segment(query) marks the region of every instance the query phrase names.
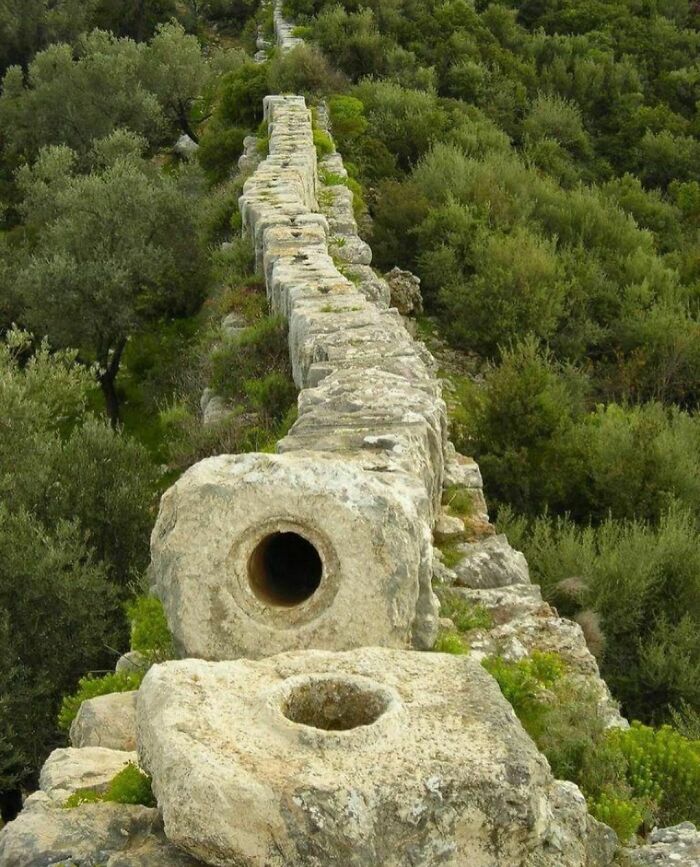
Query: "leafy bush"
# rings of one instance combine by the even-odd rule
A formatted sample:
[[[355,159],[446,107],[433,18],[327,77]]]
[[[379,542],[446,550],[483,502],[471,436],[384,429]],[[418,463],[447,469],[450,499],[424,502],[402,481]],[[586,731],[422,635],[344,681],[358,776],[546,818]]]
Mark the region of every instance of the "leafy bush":
[[[246,394],[253,406],[260,411],[269,422],[278,423],[286,414],[292,404],[296,401],[297,389],[287,374],[279,372],[272,372],[260,379],[246,380],[245,387]]]
[[[212,121],[208,126],[200,139],[197,157],[211,183],[218,183],[223,181],[236,171],[237,161],[243,150],[243,141],[247,133],[245,129],[237,126],[225,127],[216,121]]]
[[[156,662],[172,658],[173,654],[172,636],[170,632],[164,610],[161,601],[153,596],[140,596],[127,605],[127,611],[131,627],[131,649],[143,654],[149,661]]]
[[[517,510],[538,512],[546,506],[566,502],[569,491],[582,474],[582,459],[575,434],[575,424],[583,413],[586,380],[573,369],[561,366],[530,337],[502,351],[501,364],[487,368],[484,389],[468,389],[463,392],[466,414],[465,444],[457,442],[457,447],[473,454],[480,463],[490,501],[511,503]]]
[[[635,803],[628,799],[616,797],[602,792],[597,798],[589,799],[588,806],[593,816],[613,829],[622,843],[627,843],[639,830],[643,822],[643,810]]]
[[[623,756],[626,764],[624,777],[635,799],[650,804],[654,822],[662,826],[673,825],[683,821],[690,821],[697,824],[700,820],[700,742],[689,741],[669,727],[663,726],[656,730],[640,723],[633,723],[629,730],[615,730],[608,735],[610,742]]]
[[[258,379],[262,370],[287,372],[289,363],[286,330],[286,324],[281,317],[265,317],[246,329],[240,335],[226,341],[212,356],[213,386],[217,392],[233,399],[241,399],[255,388],[249,384]]]
[[[212,189],[204,201],[200,216],[200,224],[205,240],[210,244],[216,244],[228,239],[232,229],[232,217],[239,217],[238,200],[242,191],[243,178],[238,176]],[[220,248],[213,256],[213,264],[215,268],[221,265],[222,252]],[[250,245],[246,239],[245,248],[250,258]],[[229,253],[223,257],[228,261]],[[220,275],[216,274],[212,275],[216,279]]]
[[[346,146],[356,143],[365,133],[369,123],[364,115],[364,104],[354,96],[344,95],[334,95],[328,102],[329,113],[334,137],[337,139],[342,151],[346,153]]]
[[[151,778],[135,764],[130,762],[110,782],[103,793],[89,788],[78,789],[67,799],[63,806],[67,808],[75,808],[85,803],[108,802],[155,807],[157,804],[151,788]]]
[[[541,583],[546,598],[559,605],[561,583],[577,577],[581,593],[569,613],[588,607],[599,613],[607,646],[601,669],[627,716],[654,722],[665,721],[669,707],[679,707],[683,701],[695,707],[700,703],[700,644],[697,614],[700,609],[700,541],[695,521],[686,511],[675,509],[663,516],[658,527],[607,520],[597,527],[577,527],[571,520],[536,519],[523,534],[523,524],[511,521],[505,513],[502,528],[527,556],[533,576]]]
[[[276,93],[289,93],[302,94],[308,97],[332,93],[343,88],[344,80],[319,50],[312,46],[304,44],[296,47],[290,51],[278,54],[271,60],[268,75],[268,83],[270,91]]]
[[[95,386],[90,370],[77,363],[74,352],[51,352],[47,344],[34,346],[29,335],[12,330],[0,344],[0,416],[3,420],[0,442],[0,792],[28,783],[57,742],[55,721],[62,695],[72,690],[85,670],[104,669],[113,662],[113,653],[106,649],[125,646],[127,637],[123,606],[129,584],[148,561],[148,534],[153,521],[150,506],[156,476],[144,448],[115,431],[87,410]]]
[[[86,700],[113,693],[130,691],[138,689],[143,678],[144,672],[121,671],[107,674],[100,677],[86,675],[80,679],[77,690],[74,694],[64,697],[58,717],[58,724],[61,729],[68,731],[79,710],[82,703]]]
[[[313,140],[315,148],[316,148],[317,156],[320,159],[334,152],[335,149],[331,137],[324,131],[314,127],[313,134]]]
[[[220,102],[217,112],[217,116],[227,123],[238,127],[251,128],[256,126],[262,118],[263,100],[268,91],[267,75],[268,71],[266,64],[259,64],[249,61],[225,76],[220,89]]]

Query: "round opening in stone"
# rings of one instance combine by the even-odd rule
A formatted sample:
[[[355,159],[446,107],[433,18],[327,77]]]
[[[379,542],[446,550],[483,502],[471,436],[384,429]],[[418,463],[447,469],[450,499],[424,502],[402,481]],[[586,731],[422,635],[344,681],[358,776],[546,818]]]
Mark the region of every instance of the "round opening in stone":
[[[284,716],[292,722],[327,731],[345,731],[374,724],[389,707],[389,698],[383,691],[341,679],[318,679],[297,686],[289,694],[282,709]]]
[[[296,532],[274,532],[261,540],[254,549],[248,561],[248,575],[251,588],[258,599],[270,605],[280,607],[294,607],[309,599],[317,590],[321,582],[323,571],[323,564],[319,553],[313,544]]]

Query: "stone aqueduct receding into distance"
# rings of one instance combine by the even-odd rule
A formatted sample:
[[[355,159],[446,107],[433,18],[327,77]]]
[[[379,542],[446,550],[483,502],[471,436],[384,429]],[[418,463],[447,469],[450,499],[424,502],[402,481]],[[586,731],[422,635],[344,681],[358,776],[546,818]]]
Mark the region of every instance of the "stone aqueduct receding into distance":
[[[624,725],[577,625],[559,618],[530,582],[526,562],[487,522],[478,467],[451,447],[436,366],[424,346],[413,340],[390,300],[388,285],[370,267],[371,251],[359,237],[349,190],[343,184],[323,185],[321,177],[347,174],[337,152],[317,160],[311,113],[300,96],[267,96],[270,154],[262,160],[250,140],[240,167],[249,174],[240,202],[243,224],[264,275],[271,309],[287,318],[293,378],[300,389],[298,419],[274,454],[223,455],[194,465],[164,496],[152,540],[152,577],[183,660],[152,666],[137,693],[114,694],[84,702],[71,730],[72,747],[54,751],[42,771],[39,791],[28,798],[22,815],[0,834],[0,863],[9,867],[68,864],[116,867],[230,865],[250,867],[384,865],[388,867],[603,867],[613,862],[614,834],[590,817],[577,786],[556,780],[479,660],[492,652],[516,659],[535,649],[557,650],[574,674],[595,687],[610,725]],[[469,657],[429,653],[440,620],[433,582],[451,585],[454,593],[491,611],[494,626],[474,633]],[[101,788],[128,762],[137,762],[151,774],[159,808],[105,803],[62,809],[66,797],[81,787]],[[442,505],[444,488],[462,487],[473,498],[474,516],[467,525]],[[452,539],[463,557],[453,571],[443,564],[433,539]],[[282,51],[299,43],[277,4],[274,25]]]

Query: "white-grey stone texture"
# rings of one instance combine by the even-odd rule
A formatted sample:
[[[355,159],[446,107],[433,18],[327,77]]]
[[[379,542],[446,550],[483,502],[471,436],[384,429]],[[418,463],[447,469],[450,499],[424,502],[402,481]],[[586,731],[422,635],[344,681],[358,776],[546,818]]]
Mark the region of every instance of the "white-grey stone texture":
[[[139,758],[152,775],[168,838],[194,856],[219,867],[288,867],[293,864],[320,867],[438,867],[591,867],[611,863],[609,834],[588,816],[583,798],[574,785],[564,794],[493,680],[469,657],[366,648],[345,653],[305,651],[260,660],[210,663],[192,659],[154,666],[143,681],[138,700]]]

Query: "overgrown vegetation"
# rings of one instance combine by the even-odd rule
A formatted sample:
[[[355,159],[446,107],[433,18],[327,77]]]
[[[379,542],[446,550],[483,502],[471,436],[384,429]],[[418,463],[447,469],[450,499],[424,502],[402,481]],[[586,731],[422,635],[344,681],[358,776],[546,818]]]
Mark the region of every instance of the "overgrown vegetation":
[[[0,5],[0,211],[0,328],[7,333],[13,321],[49,337],[51,347],[12,330],[0,350],[0,789],[17,799],[58,737],[52,723],[62,693],[64,727],[86,697],[138,685],[139,674],[76,679],[86,671],[108,671],[128,635],[122,609],[143,573],[154,492],[194,461],[212,454],[270,448],[292,422],[295,400],[280,323],[270,316],[247,242],[217,249],[241,229],[236,205],[241,183],[230,176],[247,135],[258,135],[260,154],[267,148],[261,97],[275,91],[327,97],[335,137],[346,161],[358,216],[371,211],[376,265],[409,267],[421,276],[427,310],[453,344],[483,362],[483,382],[457,381],[454,433],[459,449],[477,456],[501,526],[526,554],[547,598],[568,616],[596,618],[603,630],[596,655],[625,713],[666,728],[607,733],[596,701],[554,657],[538,654],[520,663],[488,663],[557,775],[578,781],[595,813],[625,838],[653,824],[698,818],[697,747],[700,705],[699,437],[696,411],[700,382],[698,229],[700,225],[699,12],[690,2],[557,2],[288,0],[287,7],[310,44],[256,65],[250,58],[258,22],[270,31],[270,13],[253,0],[13,1]],[[158,602],[145,597],[130,607],[132,645],[152,662],[170,655],[170,640]],[[446,596],[442,608],[456,628],[442,634],[435,649],[465,653],[470,629],[489,627],[488,613]],[[199,403],[204,387],[214,384],[232,410],[204,428]],[[183,131],[200,143],[197,161],[178,165],[167,150]],[[128,772],[124,788],[146,804],[145,783]],[[103,422],[94,377],[100,382],[117,431]],[[449,503],[454,513],[468,515],[471,504],[455,496]],[[234,334],[219,328],[226,315],[235,314]],[[331,142],[316,129],[320,156]],[[445,564],[459,554],[447,544]]]
[[[494,677],[525,728],[549,761],[555,776],[576,782],[586,795],[591,813],[615,829],[622,843],[656,826],[674,825],[682,821],[697,821],[700,817],[700,741],[689,739],[667,725],[656,729],[635,722],[629,729],[608,728],[600,709],[600,696],[567,670],[561,658],[552,653],[535,653],[514,663],[495,656],[482,663]]]
[[[130,649],[138,655],[138,661],[134,661],[133,666],[99,676],[90,673],[80,678],[76,692],[63,697],[58,717],[59,728],[68,731],[83,702],[107,694],[137,690],[148,668],[153,664],[173,658],[174,654],[172,636],[169,629],[162,604],[156,597],[146,595],[137,597],[127,602],[125,606],[130,626]]]
[[[0,326],[0,550],[0,813],[12,819],[50,749],[66,741],[55,725],[62,696],[61,725],[66,730],[84,698],[137,687],[143,672],[109,673],[130,641],[125,606],[131,623],[131,646],[145,657],[145,665],[170,657],[173,650],[162,610],[155,599],[134,596],[142,586],[158,493],[194,460],[213,454],[269,447],[291,422],[296,395],[280,355],[280,326],[268,319],[266,302],[246,244],[219,250],[240,228],[237,210],[240,181],[228,179],[242,146],[243,133],[255,130],[262,94],[250,92],[250,114],[238,134],[226,133],[224,153],[207,160],[175,160],[170,148],[182,132],[203,143],[216,120],[228,86],[254,46],[256,2],[82,2],[0,3]],[[215,348],[222,340],[220,320],[235,309],[249,325],[244,344],[227,347],[233,370],[237,353],[247,357],[246,377],[225,390],[234,412],[215,424],[203,428],[199,403],[204,387],[212,384]],[[14,321],[38,336],[11,329]],[[102,419],[105,406],[114,428]]]
[[[152,522],[149,506],[156,474],[143,447],[116,434],[104,420],[87,409],[94,380],[88,370],[75,363],[75,352],[51,352],[47,343],[36,345],[26,333],[11,331],[0,345],[0,645],[0,756],[0,791],[10,791],[28,780],[57,740],[54,721],[61,695],[72,689],[80,674],[113,666],[114,654],[107,649],[123,645],[126,632],[121,606],[129,593],[129,585],[148,561],[148,533]]]
[[[694,558],[699,517],[697,404],[700,382],[699,261],[697,255],[700,179],[697,73],[692,61],[700,46],[699,16],[694,4],[553,2],[422,3],[288,0],[286,10],[350,83],[328,99],[334,137],[364,189],[374,224],[372,247],[380,267],[406,266],[420,275],[427,309],[454,346],[479,357],[485,381],[457,383],[454,431],[459,449],[479,459],[491,506],[527,556],[548,597],[570,616],[596,618],[605,632],[596,648],[603,671],[628,714],[649,722],[669,721],[681,706],[699,710],[700,645],[700,574]],[[561,587],[583,588],[563,601]],[[672,562],[664,540],[679,554]]]

